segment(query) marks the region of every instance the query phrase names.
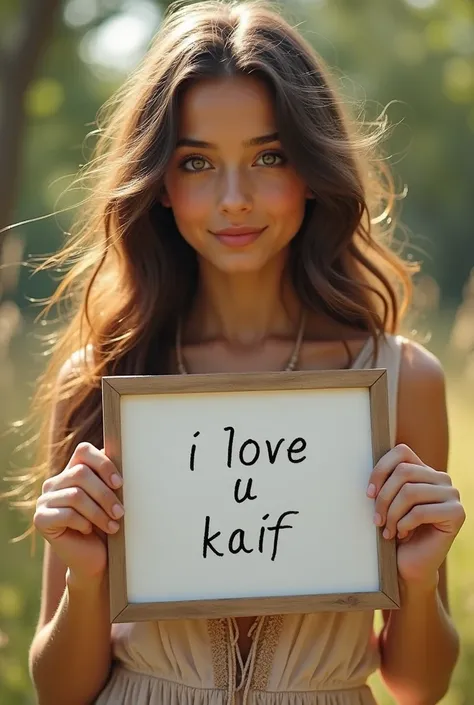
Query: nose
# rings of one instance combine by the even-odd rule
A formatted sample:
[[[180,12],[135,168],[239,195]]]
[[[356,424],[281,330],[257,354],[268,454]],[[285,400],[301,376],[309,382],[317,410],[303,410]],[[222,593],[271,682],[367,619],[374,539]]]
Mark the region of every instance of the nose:
[[[252,199],[251,192],[248,181],[245,177],[238,169],[226,172],[222,179],[219,198],[219,204],[220,208],[223,213],[229,213],[248,212],[252,207]]]

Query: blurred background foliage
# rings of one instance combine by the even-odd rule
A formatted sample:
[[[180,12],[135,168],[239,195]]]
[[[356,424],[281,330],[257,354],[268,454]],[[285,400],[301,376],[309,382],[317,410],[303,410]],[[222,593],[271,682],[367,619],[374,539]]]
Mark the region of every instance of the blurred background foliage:
[[[467,505],[468,521],[454,547],[450,564],[450,588],[453,613],[462,635],[462,654],[445,705],[471,705],[474,700],[474,578],[472,568],[473,527],[469,518],[469,506],[474,496],[472,430],[474,426],[474,276],[473,197],[474,169],[474,4],[469,0],[290,0],[281,3],[282,11],[300,30],[332,67],[343,99],[351,104],[356,114],[373,120],[388,105],[388,117],[395,127],[385,147],[400,192],[407,188],[400,215],[411,242],[406,254],[423,261],[423,274],[419,277],[413,315],[408,320],[408,332],[441,357],[447,371],[452,444],[450,469]],[[90,157],[97,110],[138,62],[159,25],[167,3],[148,0],[0,0],[0,230],[15,222],[21,224],[0,234],[0,456],[3,475],[26,460],[28,448],[13,453],[21,438],[7,431],[13,421],[25,415],[34,384],[43,364],[35,304],[53,292],[58,278],[44,272],[31,277],[31,268],[16,264],[59,249],[83,194],[67,189],[81,164]],[[3,504],[0,508],[0,702],[4,705],[22,705],[34,702],[28,676],[27,653],[39,607],[41,547],[32,556],[30,540],[12,544],[8,541],[25,529],[25,521]],[[381,704],[391,703],[376,677],[373,682]]]

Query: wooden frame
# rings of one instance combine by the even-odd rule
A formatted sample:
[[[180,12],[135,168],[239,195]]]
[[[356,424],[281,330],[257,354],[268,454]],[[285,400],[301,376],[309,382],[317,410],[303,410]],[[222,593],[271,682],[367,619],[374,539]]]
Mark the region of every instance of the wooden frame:
[[[231,374],[104,377],[102,383],[104,435],[105,452],[122,475],[121,418],[121,399],[128,395],[153,395],[162,394],[264,391],[365,388],[369,391],[371,424],[372,459],[374,464],[390,449],[387,392],[387,374],[385,369],[313,371]],[[400,606],[396,558],[396,541],[383,539],[381,529],[376,528],[379,590],[374,592],[364,592],[273,597],[255,597],[135,603],[128,600],[127,587],[124,525],[126,513],[118,533],[108,536],[110,598],[110,617],[112,622],[127,622],[155,619],[200,618],[216,618],[231,615],[235,616],[353,610],[395,609]],[[123,501],[123,493],[120,489],[117,496]]]

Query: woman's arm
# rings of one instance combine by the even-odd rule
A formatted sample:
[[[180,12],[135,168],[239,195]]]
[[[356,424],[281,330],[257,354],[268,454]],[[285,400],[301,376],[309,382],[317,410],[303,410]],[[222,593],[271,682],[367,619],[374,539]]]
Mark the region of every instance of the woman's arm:
[[[382,661],[381,673],[385,683],[400,705],[434,705],[440,701],[447,692],[452,672],[457,659],[459,648],[458,636],[442,600],[439,589],[433,586],[419,589],[401,586],[402,608],[389,613],[380,637]]]
[[[374,510],[380,510],[392,537],[401,527],[401,538],[398,548],[401,600],[401,609],[384,613],[385,624],[380,636],[381,673],[385,683],[400,705],[434,705],[446,694],[459,651],[459,639],[449,615],[446,579],[446,563],[444,558],[464,519],[464,513],[459,501],[459,495],[445,474],[448,457],[448,426],[446,408],[444,374],[437,360],[421,347],[406,342],[402,358],[399,389],[397,443],[401,454],[393,471],[392,485],[396,471],[405,475],[396,492],[388,489],[384,500],[382,488]],[[406,516],[409,523],[396,526]],[[444,472],[434,474],[433,469]]]
[[[106,579],[88,580],[81,584],[66,576],[66,568],[46,544],[45,550],[41,616],[30,650],[30,673],[35,686],[39,705],[89,705],[97,696],[107,681],[111,663],[111,657],[108,586]]]
[[[36,633],[30,647],[29,666],[39,705],[88,705],[93,702],[107,681],[111,665],[111,640],[105,539],[113,505],[118,499],[110,488],[114,467],[102,453],[87,444],[80,444],[74,452],[65,471],[51,467],[53,478],[43,485],[43,494],[38,500],[35,517],[35,527],[46,537],[43,565],[43,577],[40,614]],[[64,402],[60,401],[55,405],[51,426],[51,443],[57,442],[61,434],[59,421],[64,413]],[[58,391],[73,372],[73,360],[62,368],[58,381]]]

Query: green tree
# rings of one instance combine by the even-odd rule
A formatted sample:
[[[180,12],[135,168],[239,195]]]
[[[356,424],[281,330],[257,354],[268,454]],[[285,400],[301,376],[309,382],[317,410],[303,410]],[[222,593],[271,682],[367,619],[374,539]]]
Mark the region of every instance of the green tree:
[[[468,0],[357,0],[300,0],[293,11],[304,20],[301,29],[330,65],[336,67],[342,88],[349,100],[367,100],[368,118],[374,118],[387,104],[389,118],[396,126],[386,148],[401,188],[406,183],[408,194],[401,212],[402,219],[412,233],[413,243],[426,252],[424,267],[440,284],[444,304],[457,303],[474,261],[472,186],[474,179],[473,143],[474,139],[474,5]]]

